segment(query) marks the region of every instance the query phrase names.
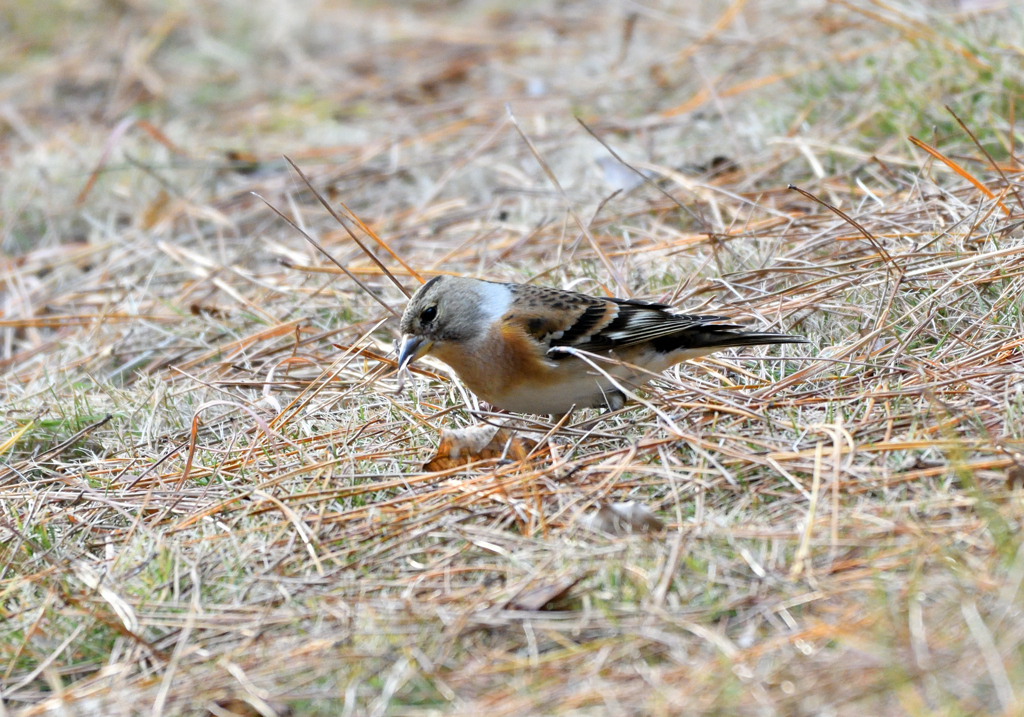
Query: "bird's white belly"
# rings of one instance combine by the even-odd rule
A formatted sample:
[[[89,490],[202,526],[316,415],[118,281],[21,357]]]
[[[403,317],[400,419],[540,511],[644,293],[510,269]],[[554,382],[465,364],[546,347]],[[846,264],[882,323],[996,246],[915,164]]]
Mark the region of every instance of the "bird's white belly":
[[[558,415],[563,414],[574,408],[579,409],[605,406],[616,403],[614,398],[619,392],[608,378],[589,368],[575,372],[572,376],[553,384],[543,385],[520,384],[516,389],[492,401],[497,407],[514,412]],[[651,377],[645,376],[639,377],[616,366],[619,370],[609,372],[624,389],[629,390],[647,382]]]
[[[564,372],[561,380],[545,385],[521,384],[499,397],[495,395],[490,402],[500,408],[514,412],[560,415],[572,409],[612,406],[618,408],[615,401],[609,399],[619,394],[618,390],[609,378],[579,359],[571,359],[563,364]],[[713,353],[717,348],[695,349],[664,354],[652,352],[635,357],[637,365],[643,367],[644,371],[639,372],[624,365],[607,363],[597,364],[623,388],[628,391],[645,385],[657,375],[674,364]]]
[[[500,401],[496,402],[497,406],[508,411],[526,413],[559,415],[565,413],[574,407],[578,409],[605,405],[605,394],[614,390],[604,380],[605,387],[592,377],[588,380],[531,389],[524,386],[519,390],[501,397]]]

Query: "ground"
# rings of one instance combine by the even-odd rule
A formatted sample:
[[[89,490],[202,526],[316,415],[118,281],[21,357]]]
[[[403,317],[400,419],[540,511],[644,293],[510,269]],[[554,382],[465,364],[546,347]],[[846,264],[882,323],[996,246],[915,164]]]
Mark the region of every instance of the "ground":
[[[47,0],[0,6],[0,213],[4,414],[0,439],[0,715],[785,715],[1020,714],[1024,707],[1024,495],[1024,190],[1018,158],[1024,95],[1024,16],[1017,2],[860,0],[659,2],[437,2]],[[392,350],[406,293],[441,272],[656,300],[810,338],[810,344],[726,352],[670,370],[618,412],[580,411],[557,425],[544,417],[512,421],[485,451],[448,455],[459,430],[492,419],[442,364],[424,361],[400,389]]]

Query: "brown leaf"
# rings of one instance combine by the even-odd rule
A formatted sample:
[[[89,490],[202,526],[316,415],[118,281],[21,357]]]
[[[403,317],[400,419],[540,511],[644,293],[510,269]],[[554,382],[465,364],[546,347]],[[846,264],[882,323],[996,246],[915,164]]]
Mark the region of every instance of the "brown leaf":
[[[1008,490],[1013,490],[1019,486],[1024,486],[1024,466],[1017,464],[1008,467],[1006,474],[1006,484]]]
[[[141,227],[146,230],[152,229],[156,225],[159,220],[165,216],[171,199],[168,193],[164,190],[160,190],[156,197],[149,204],[144,211],[142,216]]]
[[[249,702],[237,697],[228,697],[207,703],[205,717],[263,717],[267,714],[276,714],[282,717],[292,714],[291,709],[286,706],[278,704],[270,705],[266,704],[261,705],[262,709],[258,708]]]
[[[635,501],[601,504],[595,512],[583,518],[579,523],[585,528],[594,532],[602,532],[613,535],[619,535],[642,532],[657,532],[664,529],[664,525],[653,513],[649,508]]]
[[[508,609],[528,611],[538,611],[564,600],[570,590],[585,576],[581,575],[575,577],[567,576],[524,592],[513,599],[509,604]]]
[[[419,88],[428,95],[436,98],[446,86],[457,85],[465,82],[469,79],[471,70],[482,63],[485,56],[474,48],[464,48],[445,60],[443,65],[423,77],[419,81]]]
[[[235,698],[228,698],[213,702],[208,708],[207,715],[219,717],[237,716],[240,717],[260,717],[260,713],[250,704],[242,700]]]
[[[536,441],[518,436],[510,429],[490,424],[482,424],[461,429],[452,430],[442,429],[441,440],[435,455],[424,465],[423,470],[430,472],[443,471],[475,461],[499,458],[503,456],[513,460],[523,460],[536,445]]]
[[[229,150],[224,153],[226,158],[230,164],[230,168],[234,171],[240,174],[252,174],[261,168],[261,163],[258,157],[252,153],[236,150]]]
[[[190,313],[195,316],[205,315],[214,318],[225,318],[227,313],[216,307],[193,302],[189,307]]]
[[[664,66],[660,63],[654,63],[649,67],[648,72],[649,76],[661,90],[669,90],[672,86],[672,81],[666,72]]]

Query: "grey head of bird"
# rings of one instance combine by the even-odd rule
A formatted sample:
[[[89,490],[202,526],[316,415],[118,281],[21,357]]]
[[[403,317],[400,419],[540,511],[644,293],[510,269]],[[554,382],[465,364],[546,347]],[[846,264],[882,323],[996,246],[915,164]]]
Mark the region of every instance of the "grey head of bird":
[[[479,337],[494,315],[496,309],[503,311],[507,305],[509,290],[499,284],[464,278],[442,275],[433,278],[421,286],[410,299],[401,321],[402,339],[398,361],[399,367],[402,368],[425,355],[435,347],[447,344],[465,344]],[[501,292],[501,297],[488,295]]]

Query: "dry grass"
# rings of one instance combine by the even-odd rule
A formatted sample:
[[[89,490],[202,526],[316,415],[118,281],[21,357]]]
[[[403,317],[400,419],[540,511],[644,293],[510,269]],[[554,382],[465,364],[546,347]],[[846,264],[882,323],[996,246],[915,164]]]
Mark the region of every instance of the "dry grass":
[[[1024,197],[1013,126],[1023,92],[1021,10],[976,0],[924,6],[877,0],[679,4],[365,5],[208,2],[169,10],[159,3],[52,2],[0,9],[0,223],[3,245],[2,363],[5,401],[0,485],[0,715],[255,714],[336,715],[1019,714],[1024,705],[1022,497],[1007,476],[1024,477]],[[449,272],[591,290],[628,291],[809,336],[811,346],[721,356],[671,371],[619,414],[578,413],[535,450],[424,474],[441,429],[475,424],[476,401],[436,363],[398,394],[387,358],[404,298],[280,159],[289,154],[340,212],[342,201],[420,276]],[[631,500],[649,506],[667,526],[661,534],[612,537],[586,531],[580,521],[601,502]],[[585,238],[503,110],[507,100],[595,239]],[[318,239],[382,304],[313,250],[253,192]],[[409,290],[418,280],[352,221],[348,225]],[[639,183],[572,119],[574,114],[659,186]],[[847,213],[852,222],[786,186],[789,182]],[[541,420],[521,429],[538,439],[553,428]]]

